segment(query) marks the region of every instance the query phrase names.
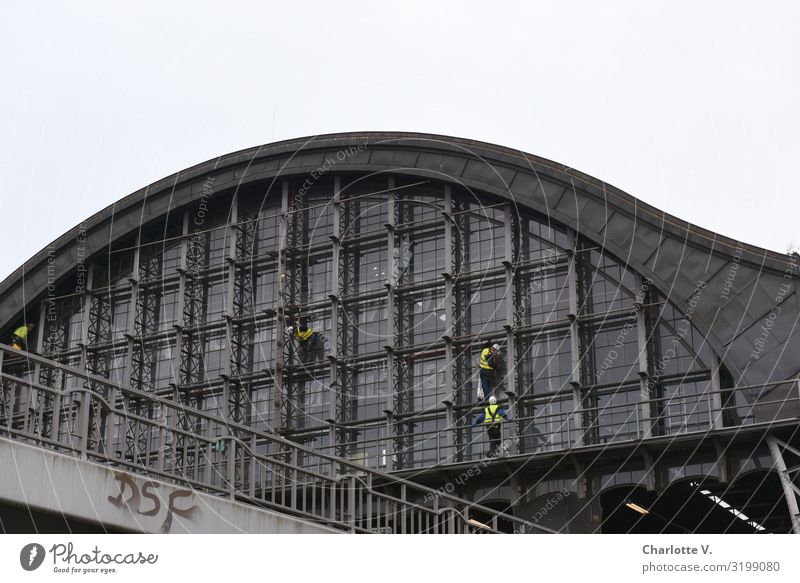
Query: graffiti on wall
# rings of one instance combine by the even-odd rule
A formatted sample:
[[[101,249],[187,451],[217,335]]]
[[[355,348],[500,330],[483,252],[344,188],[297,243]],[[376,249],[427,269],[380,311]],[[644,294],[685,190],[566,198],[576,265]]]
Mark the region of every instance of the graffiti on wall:
[[[174,516],[191,520],[197,510],[197,506],[193,502],[194,493],[187,489],[176,489],[169,494],[166,509],[156,491],[161,486],[158,482],[147,481],[139,488],[132,476],[122,473],[115,473],[114,475],[119,491],[116,496],[108,496],[108,501],[119,509],[127,509],[142,516],[155,517],[165,511],[165,517],[160,529],[162,534],[170,532]]]

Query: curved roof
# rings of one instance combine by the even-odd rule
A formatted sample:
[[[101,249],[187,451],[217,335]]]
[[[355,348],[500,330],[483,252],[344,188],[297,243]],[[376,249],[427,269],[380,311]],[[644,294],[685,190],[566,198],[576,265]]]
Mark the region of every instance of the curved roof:
[[[542,213],[582,234],[652,281],[683,313],[692,313],[691,320],[734,373],[744,373],[743,381],[754,383],[791,378],[797,371],[795,355],[800,345],[797,323],[800,313],[795,288],[798,267],[791,257],[730,239],[671,216],[598,179],[552,161],[509,148],[455,137],[403,132],[354,132],[293,139],[226,154],[173,174],[127,196],[86,220],[43,249],[0,283],[0,323],[5,326],[21,316],[25,306],[45,294],[48,285],[76,267],[79,257],[88,257],[107,246],[111,240],[133,233],[144,221],[187,205],[203,196],[205,178],[213,173],[216,192],[257,181],[312,172],[328,162],[329,170],[387,172],[424,176],[459,184],[502,197]],[[759,339],[765,344],[758,357],[754,357],[754,346]],[[696,293],[699,287],[703,289],[700,301]],[[75,242],[85,234],[79,248]]]

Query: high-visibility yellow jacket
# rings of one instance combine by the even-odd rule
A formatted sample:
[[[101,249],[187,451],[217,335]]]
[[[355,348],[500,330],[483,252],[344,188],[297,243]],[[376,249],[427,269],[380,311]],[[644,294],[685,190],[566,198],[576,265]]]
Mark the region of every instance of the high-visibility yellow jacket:
[[[502,415],[498,412],[499,406],[495,404],[487,406],[484,410],[484,423],[488,424],[497,423],[501,423],[503,419]]]
[[[305,332],[301,332],[298,325],[295,329],[295,335],[297,339],[301,342],[305,342],[312,336],[313,332],[312,328],[308,326]]]
[[[27,325],[22,325],[24,326],[19,327],[14,331],[14,335],[19,338],[23,340],[27,340],[28,332],[29,331]]]
[[[479,367],[483,369],[489,370],[493,370],[493,367],[489,363],[489,359],[492,355],[491,348],[486,348],[482,350],[479,363]]]

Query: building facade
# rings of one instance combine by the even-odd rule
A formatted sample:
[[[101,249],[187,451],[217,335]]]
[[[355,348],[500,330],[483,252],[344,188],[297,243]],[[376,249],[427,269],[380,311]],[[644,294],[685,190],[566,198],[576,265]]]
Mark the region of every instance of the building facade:
[[[38,324],[28,347],[42,356],[265,432],[274,432],[303,445],[437,488],[564,532],[790,532],[797,519],[789,473],[775,465],[794,456],[798,415],[797,257],[770,252],[711,233],[663,213],[606,184],[563,165],[502,147],[449,137],[396,133],[357,133],[287,141],[230,154],[183,171],[124,198],[53,242],[0,285],[0,319],[7,338],[24,321]],[[471,424],[479,411],[477,364],[484,343],[500,343],[503,366],[496,368],[494,392],[512,420],[503,427],[503,457],[487,461],[485,427]],[[307,358],[289,327],[303,322],[319,335],[320,357]],[[126,455],[143,448],[140,435],[113,430],[114,449]],[[57,388],[62,380],[30,368],[41,384]],[[144,404],[140,413],[155,419],[160,411]]]

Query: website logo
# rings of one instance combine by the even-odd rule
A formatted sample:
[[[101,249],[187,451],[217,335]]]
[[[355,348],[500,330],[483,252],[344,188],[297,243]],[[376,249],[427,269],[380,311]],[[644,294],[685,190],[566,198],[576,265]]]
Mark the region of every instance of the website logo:
[[[42,545],[35,543],[24,545],[20,553],[20,563],[23,569],[27,571],[33,571],[40,567],[44,560],[46,553],[44,548]]]

